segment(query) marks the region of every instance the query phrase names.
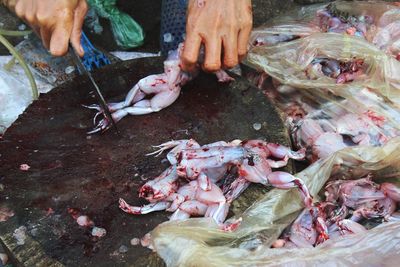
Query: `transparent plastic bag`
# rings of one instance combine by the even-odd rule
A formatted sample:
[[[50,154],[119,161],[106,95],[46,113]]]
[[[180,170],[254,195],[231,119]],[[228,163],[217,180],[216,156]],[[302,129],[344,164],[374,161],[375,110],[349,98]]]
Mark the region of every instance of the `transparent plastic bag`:
[[[396,266],[399,258],[398,248],[400,241],[399,233],[400,229],[400,222],[392,222],[390,223],[385,223],[375,228],[370,230],[365,234],[350,235],[342,239],[330,240],[315,248],[293,249],[270,249],[267,247],[261,247],[254,251],[239,249],[220,247],[213,249],[211,253],[199,242],[190,243],[183,239],[177,238],[170,240],[170,247],[173,243],[177,248],[183,248],[182,252],[173,249],[173,253],[179,253],[177,260],[172,259],[173,254],[165,255],[164,259],[167,259],[167,266],[239,266],[243,267],[264,266],[330,266],[339,266],[343,267],[348,266]],[[188,249],[187,246],[194,246],[199,251]]]
[[[362,145],[381,146],[393,137],[400,136],[400,109],[368,88],[352,87],[337,91],[341,96],[337,96],[324,89],[316,88],[296,88],[286,84],[282,84],[275,80],[266,78],[266,74],[248,71],[245,75],[251,83],[256,84],[281,112],[282,117],[297,148],[306,148],[307,158],[312,162],[320,158],[325,158],[334,152],[346,147]]]
[[[317,90],[328,90],[339,96],[351,95],[352,92],[366,87],[371,89],[379,95],[383,96],[386,101],[394,103],[400,107],[400,62],[391,56],[386,54],[373,45],[360,38],[332,33],[318,33],[297,40],[272,46],[261,46],[251,49],[248,55],[245,63],[251,67],[266,73],[276,79],[280,82],[296,88],[305,88]],[[334,59],[343,62],[349,62],[355,58],[363,61],[363,72],[352,81],[339,84],[336,79],[325,75],[324,73],[315,71],[312,67],[314,62],[321,58]]]
[[[397,57],[400,43],[400,9],[392,3],[375,1],[353,2],[336,1],[328,4],[305,7],[278,18],[255,30],[252,35],[252,45],[245,63],[260,73],[249,79],[263,90],[268,97],[284,112],[293,137],[299,147],[309,147],[309,157],[312,161],[327,157],[332,153],[345,147],[359,145],[382,145],[392,138],[400,135],[400,62]],[[271,76],[273,81],[272,85],[263,83],[267,76]]]
[[[29,88],[29,84],[22,82],[18,79],[0,68],[0,135],[2,135],[5,131],[18,117],[32,101],[32,93],[26,88]]]
[[[393,3],[378,1],[335,1],[328,4],[321,4],[304,7],[290,12],[272,20],[266,24],[253,30],[250,40],[251,46],[266,45],[275,45],[279,43],[307,36],[316,33],[320,33],[327,32],[358,36],[377,46],[380,49],[395,57],[399,55],[400,49],[398,39],[400,28],[400,8]]]
[[[178,222],[172,221],[161,224],[151,233],[153,247],[164,260],[168,266],[291,266],[314,266],[327,263],[337,266],[363,266],[367,263],[391,264],[398,256],[398,249],[400,237],[397,233],[400,229],[400,222],[385,223],[378,227],[371,230],[366,234],[349,236],[342,240],[329,241],[313,249],[269,249],[270,245],[280,234],[283,229],[293,221],[301,207],[301,200],[297,191],[273,189],[241,214],[242,222],[238,229],[233,232],[222,232],[212,220],[204,218],[187,220]],[[358,178],[372,172],[376,178],[381,175],[391,173],[399,174],[400,166],[400,138],[394,138],[382,147],[361,147],[347,148],[337,152],[325,160],[321,160],[316,162],[303,171],[297,174],[307,185],[311,193],[316,197],[330,177],[342,173]],[[398,175],[394,178],[399,180]]]
[[[12,56],[0,56],[0,136],[4,134],[6,130],[33,101],[34,97],[30,88],[30,84],[29,80],[20,64],[17,63],[8,70],[4,67],[12,60]],[[46,93],[51,90],[53,86],[33,72],[37,87],[39,93]]]
[[[321,157],[325,158],[334,152],[348,146],[361,145],[381,145],[391,138],[399,135],[400,95],[400,63],[395,56],[398,52],[400,28],[400,9],[391,3],[374,1],[354,2],[337,1],[328,4],[306,7],[283,16],[254,31],[252,35],[253,46],[250,50],[245,63],[260,72],[273,78],[275,89],[263,88],[262,84],[257,85],[284,111],[288,123],[291,127],[293,136],[298,145],[310,148],[310,158],[314,161]],[[332,145],[323,147],[324,151],[315,146],[322,142],[331,141]],[[323,140],[323,135],[316,141],[318,131],[329,132]],[[351,118],[358,123],[343,127],[343,122],[352,123]],[[347,128],[339,134],[333,135],[341,128]],[[348,131],[351,126],[361,128]],[[358,138],[362,138],[361,131],[366,138],[354,141]],[[360,32],[358,37],[354,31]],[[262,80],[256,77],[255,81]]]
[[[144,33],[142,27],[128,15],[125,13],[120,11],[116,6],[116,0],[88,0],[89,5],[94,8],[99,16],[110,20],[111,24],[111,28],[117,45],[123,49],[129,49],[137,47],[143,44],[144,38]]]
[[[341,149],[340,146],[335,148],[332,143],[326,150],[323,146],[315,147],[324,142],[330,143],[333,134],[338,138],[343,147],[362,145],[380,146],[384,144],[389,140],[400,135],[400,111],[387,105],[378,105],[383,103],[383,100],[378,98],[378,101],[373,102],[367,89],[360,91],[357,96],[338,102],[332,101],[320,106],[319,110],[311,113],[299,121],[293,124],[292,131],[293,135],[299,148],[303,142],[306,148],[310,148],[315,160],[317,158],[323,158],[331,153],[326,151],[334,151]],[[310,135],[315,133],[315,129],[309,130],[313,125],[323,132],[319,136],[311,137],[312,140],[307,139]],[[322,155],[325,151],[325,155],[316,156],[322,152]],[[324,137],[324,134],[329,136]]]

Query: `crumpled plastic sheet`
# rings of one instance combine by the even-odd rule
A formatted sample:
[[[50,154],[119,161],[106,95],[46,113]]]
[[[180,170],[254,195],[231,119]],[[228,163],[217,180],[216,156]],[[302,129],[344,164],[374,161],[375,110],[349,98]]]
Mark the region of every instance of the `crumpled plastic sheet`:
[[[290,12],[253,31],[251,39],[252,46],[245,63],[257,71],[248,75],[249,80],[257,85],[282,111],[297,147],[308,147],[308,158],[312,160],[330,153],[344,146],[365,145],[380,145],[392,138],[400,135],[400,105],[399,100],[400,62],[397,57],[400,31],[400,8],[391,3],[374,1],[354,2],[336,1],[328,4],[314,5]],[[349,62],[360,59],[364,60],[361,76],[358,72],[354,80],[339,84],[337,77],[332,78],[325,75],[317,61],[321,58],[325,60],[338,60],[342,62]],[[337,144],[318,153],[321,141],[335,133]],[[335,29],[338,33],[327,33],[327,26],[333,21],[332,16],[341,21],[340,27]],[[315,130],[308,129],[319,125],[328,134],[318,139]],[[365,28],[361,36],[350,36],[356,28],[361,34],[360,22]],[[273,81],[272,85],[264,82],[266,76],[271,76]],[[359,124],[351,125],[349,118],[357,119]],[[343,144],[339,144],[339,135],[343,136]],[[351,27],[352,31],[346,32]],[[364,135],[366,139],[360,139]]]
[[[273,189],[246,210],[240,217],[244,220],[235,232],[224,232],[218,229],[217,225],[211,220],[206,218],[165,222],[151,232],[153,247],[164,260],[168,266],[314,266],[318,265],[331,266],[395,266],[400,256],[400,222],[384,223],[362,235],[355,235],[347,236],[341,240],[331,240],[313,249],[269,249],[270,245],[275,241],[285,227],[289,225],[298,214],[302,207],[300,196],[296,190],[285,190]],[[330,177],[342,173],[355,179],[359,178],[368,173],[373,173],[374,177],[389,176],[394,173],[400,174],[400,137],[395,137],[382,147],[357,147],[347,148],[335,153],[325,160],[319,160],[297,175],[305,181],[312,195],[317,196]]]
[[[352,91],[352,95],[347,95],[346,99],[338,99],[333,96],[329,96],[322,91],[300,90],[295,91],[297,95],[285,95],[280,97],[277,102],[279,107],[285,112],[287,126],[295,144],[298,149],[303,148],[307,149],[307,158],[312,161],[318,158],[323,158],[335,151],[347,146],[356,146],[363,145],[380,146],[384,144],[389,140],[400,135],[400,109],[397,108],[385,102],[383,98],[378,96],[367,88],[360,89]],[[324,142],[328,142],[328,137],[336,140],[331,146],[327,145],[323,146]],[[289,104],[279,104],[280,99],[289,100]],[[340,146],[339,139],[343,139]],[[324,132],[318,134],[321,129]]]
[[[241,266],[245,267],[262,266],[308,266],[378,266],[397,266],[400,255],[399,249],[400,237],[400,222],[385,223],[371,230],[364,234],[350,235],[340,239],[330,240],[315,248],[295,249],[270,249],[266,247],[261,247],[255,251],[245,251],[241,249],[231,249],[227,250],[219,248],[215,254],[207,255],[200,253],[185,255],[188,257],[195,257],[188,260],[188,263],[180,263],[170,262],[167,266]],[[170,240],[180,247],[183,240]]]
[[[384,136],[379,142],[370,142],[375,145],[384,143],[386,140],[400,135],[400,62],[396,56],[400,50],[400,8],[392,3],[376,1],[351,2],[347,1],[336,1],[330,4],[314,5],[296,10],[278,18],[252,32],[251,43],[259,46],[252,46],[245,63],[260,72],[265,73],[272,77],[275,85],[282,84],[291,89],[285,93],[278,86],[275,91],[262,88],[266,93],[285,113],[288,124],[296,130],[302,121],[295,121],[300,117],[307,115],[302,119],[311,119],[319,123],[336,121],[345,115],[353,113],[365,119],[370,126],[368,132],[369,136]],[[353,80],[338,85],[337,79],[326,76],[323,72],[311,66],[318,58],[324,58],[348,62],[354,59],[363,59],[363,73]],[[354,26],[363,21],[366,30],[364,36],[352,36],[346,31],[339,33],[327,33],[326,25],[331,25],[320,17],[326,18],[328,13],[349,23],[346,27]],[[368,119],[367,113],[376,115],[384,121],[374,121]],[[264,42],[257,44],[256,40]]]
[[[400,48],[399,38],[400,22],[400,8],[398,4],[381,1],[335,1],[330,3],[312,5],[296,9],[271,20],[265,24],[253,30],[250,39],[250,44],[253,45],[257,43],[257,39],[265,40],[269,45],[278,44],[275,42],[291,39],[304,37],[319,32],[326,32],[325,24],[318,15],[323,11],[334,12],[336,16],[345,19],[354,20],[358,16],[369,17],[373,19],[372,25],[366,24],[366,33],[363,37],[367,41],[376,45],[381,49],[390,54],[400,51],[392,48]]]
[[[400,56],[400,8],[398,4],[381,1],[335,1],[331,3],[312,5],[297,9],[272,20],[252,32],[250,40],[250,49],[248,57],[245,63],[258,70],[264,72],[283,83],[301,89],[305,88],[322,90],[329,89],[336,95],[347,97],[352,95],[361,88],[366,87],[385,97],[388,102],[393,102],[399,107],[400,71],[400,62],[395,58]],[[349,61],[354,57],[365,60],[365,64],[369,66],[366,73],[354,81],[339,85],[335,79],[325,76],[320,73],[311,73],[312,79],[307,76],[306,69],[315,58],[331,58],[343,61]],[[365,33],[361,36],[353,36],[345,30],[339,29],[340,34],[327,33],[327,25],[333,26],[324,19],[328,13],[333,15],[343,23],[347,22],[349,27],[365,28]]]
[[[344,35],[332,33],[317,33],[300,39],[272,46],[262,46],[251,49],[246,60],[246,64],[258,70],[266,73],[276,79],[280,82],[298,88],[302,88],[320,90],[324,90],[328,89],[336,95],[345,97],[352,94],[353,90],[360,90],[366,87],[384,97],[386,101],[391,102],[400,107],[400,62],[391,56],[380,50],[375,46],[360,38]],[[368,68],[365,73],[356,80],[342,84],[337,84],[336,79],[326,76],[321,73],[314,73],[311,80],[306,74],[306,70],[314,59],[322,57],[336,59],[342,61],[349,61],[354,58],[363,59],[365,64]]]
[[[12,56],[0,56],[0,135],[4,133],[5,131],[18,117],[32,101],[32,93],[30,89],[29,81],[22,68],[18,63],[9,71],[4,70],[4,66],[12,59]],[[39,93],[46,93],[54,87],[36,76],[36,81]]]

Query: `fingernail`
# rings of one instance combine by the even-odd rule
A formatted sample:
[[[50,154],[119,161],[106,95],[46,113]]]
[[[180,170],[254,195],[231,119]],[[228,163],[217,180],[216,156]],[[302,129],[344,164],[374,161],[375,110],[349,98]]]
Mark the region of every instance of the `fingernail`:
[[[84,50],[81,44],[79,48],[80,49],[80,53],[83,54],[84,54]]]

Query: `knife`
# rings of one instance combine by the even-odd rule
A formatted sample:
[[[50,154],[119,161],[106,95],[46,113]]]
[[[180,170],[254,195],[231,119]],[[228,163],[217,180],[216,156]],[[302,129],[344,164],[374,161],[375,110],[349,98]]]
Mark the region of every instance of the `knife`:
[[[105,116],[112,124],[116,131],[119,136],[120,134],[115,122],[112,117],[111,113],[107,105],[98,85],[97,84],[89,71],[87,70],[82,62],[80,57],[73,47],[69,44],[69,50],[72,50],[71,54],[72,54],[75,65],[77,66],[80,73],[88,77],[91,83],[95,90],[95,94],[97,99],[98,99],[100,105],[104,111]]]

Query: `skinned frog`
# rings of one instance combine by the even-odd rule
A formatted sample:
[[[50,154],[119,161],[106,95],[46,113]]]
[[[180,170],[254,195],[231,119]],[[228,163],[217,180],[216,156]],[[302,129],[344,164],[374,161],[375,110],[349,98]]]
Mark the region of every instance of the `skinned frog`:
[[[292,225],[290,232],[289,240],[294,243],[298,247],[311,247],[319,244],[323,242],[329,238],[328,231],[325,220],[325,214],[318,209],[318,207],[314,207],[305,209],[302,213],[295,221]]]
[[[183,50],[183,44],[180,44],[178,49],[170,52],[166,61],[164,61],[164,73],[147,76],[139,81],[128,93],[124,101],[116,103],[107,104],[113,119],[116,123],[128,115],[142,115],[160,111],[174,103],[179,96],[181,91],[181,87],[198,75],[199,70],[197,69],[192,73],[183,72],[181,68],[181,54]],[[111,127],[111,122],[104,116],[104,112],[100,106],[95,104],[86,107],[97,111],[94,120],[95,128],[87,134],[91,134],[104,131]],[[220,70],[215,73],[219,82],[227,82],[235,80],[222,70]],[[104,117],[96,124],[98,115]],[[150,99],[145,97],[151,96]]]
[[[354,210],[350,219],[357,222],[364,218],[366,219],[377,218],[382,218],[386,220],[393,214],[396,209],[396,204],[400,199],[400,189],[393,184],[389,183],[385,183],[380,186],[372,181],[370,177],[368,176],[365,178],[353,181],[349,181],[341,180],[332,182],[327,185],[326,190],[327,200],[330,201],[339,203],[341,205]]]
[[[336,127],[336,132],[342,135],[346,135],[351,137],[352,141],[356,144],[363,145],[382,145],[387,138],[386,137],[370,117],[366,115],[360,115],[352,113],[348,113],[340,117],[337,121],[333,122]]]
[[[365,71],[364,61],[361,59],[352,59],[349,61],[340,61],[335,59],[327,58],[315,58],[311,63],[305,70],[305,75],[310,79],[317,79],[322,76],[326,76],[335,79],[337,84],[342,84],[353,81],[364,75]]]
[[[354,16],[337,14],[337,11],[333,8],[328,6],[326,9],[317,11],[316,15],[316,23],[318,24],[322,31],[327,32],[335,33],[346,34],[363,38],[366,38],[367,34],[367,30],[371,27],[374,21],[373,17],[366,15]]]
[[[131,206],[122,199],[119,200],[120,208],[124,211],[131,214],[145,214],[156,211],[165,210],[169,212],[174,212],[170,219],[171,220],[181,220],[186,219],[192,216],[204,216],[213,218],[218,224],[222,224],[226,218],[229,207],[223,194],[220,188],[214,184],[211,185],[211,189],[208,191],[201,190],[196,181],[191,181],[178,189],[176,192],[172,193],[157,203],[153,198],[153,203],[140,207]]]
[[[329,120],[305,118],[291,125],[293,134],[298,147],[305,147],[311,150],[311,161],[315,161],[319,159],[325,159],[335,152],[347,147],[357,145],[371,145],[375,146],[384,144],[388,141],[388,136],[395,134],[384,129],[385,126],[383,122],[374,118],[371,112],[359,115],[352,113],[346,113],[342,114],[335,120]],[[345,137],[347,141],[345,143]]]
[[[326,131],[321,127],[320,123],[312,119],[307,118],[298,122],[293,128],[293,130],[296,141],[298,147],[305,147],[311,149],[311,161],[313,162],[319,159],[325,159],[335,152],[347,147],[347,146],[344,142],[342,135],[333,131]]]

